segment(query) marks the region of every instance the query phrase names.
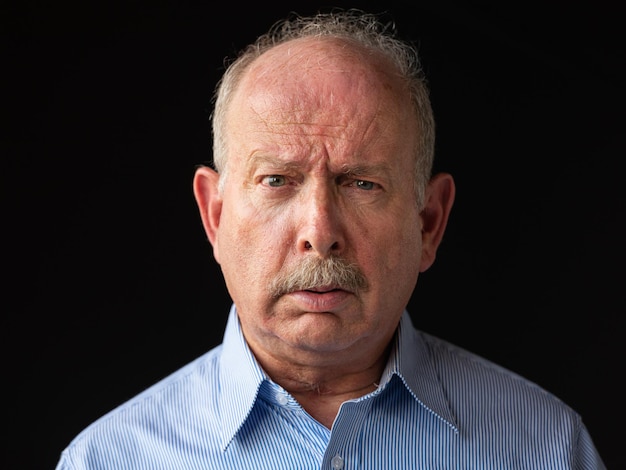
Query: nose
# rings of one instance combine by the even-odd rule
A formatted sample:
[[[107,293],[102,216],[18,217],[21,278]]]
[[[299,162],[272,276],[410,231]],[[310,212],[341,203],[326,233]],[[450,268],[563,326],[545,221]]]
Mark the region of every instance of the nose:
[[[337,194],[331,188],[323,187],[318,187],[303,196],[305,200],[302,209],[302,223],[297,242],[298,252],[313,252],[324,259],[333,254],[339,254],[344,248],[345,243],[343,226],[345,222],[342,217]]]

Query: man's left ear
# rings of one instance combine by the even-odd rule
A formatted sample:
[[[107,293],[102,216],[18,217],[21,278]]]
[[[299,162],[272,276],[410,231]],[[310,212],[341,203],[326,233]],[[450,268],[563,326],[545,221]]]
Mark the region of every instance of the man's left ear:
[[[455,195],[455,186],[454,181],[451,175],[447,173],[439,173],[432,177],[427,186],[425,197],[425,204],[420,214],[422,225],[422,253],[420,265],[420,272],[426,271],[433,263],[435,259],[437,250],[442,240],[454,201]]]

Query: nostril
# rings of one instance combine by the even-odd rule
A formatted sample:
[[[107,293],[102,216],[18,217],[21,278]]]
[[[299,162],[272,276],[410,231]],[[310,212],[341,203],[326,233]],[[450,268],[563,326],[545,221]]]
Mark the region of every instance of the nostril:
[[[310,250],[312,248],[312,244],[311,246],[310,242],[306,241],[305,244],[305,248],[306,250]]]

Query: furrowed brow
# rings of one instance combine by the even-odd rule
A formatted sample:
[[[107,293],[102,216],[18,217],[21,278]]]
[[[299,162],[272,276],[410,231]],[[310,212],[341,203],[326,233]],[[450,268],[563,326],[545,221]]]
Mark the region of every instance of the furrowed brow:
[[[380,176],[387,176],[391,173],[391,169],[388,164],[380,163],[382,164],[360,165],[344,165],[342,168],[342,173],[348,176],[355,177]]]

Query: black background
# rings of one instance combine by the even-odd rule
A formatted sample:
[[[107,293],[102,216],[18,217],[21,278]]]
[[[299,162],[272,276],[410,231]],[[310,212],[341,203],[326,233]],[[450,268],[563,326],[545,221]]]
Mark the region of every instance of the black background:
[[[225,59],[291,10],[307,14],[331,4],[301,1],[251,4],[195,2],[24,2],[2,3],[3,93],[2,159],[3,295],[2,333],[6,446],[3,468],[52,469],[67,442],[94,419],[220,342],[230,302],[197,213],[190,186],[195,165],[210,159],[209,113],[212,93]],[[609,468],[620,467],[623,413],[625,281],[624,108],[625,58],[619,9],[600,2],[405,2],[337,2],[333,4],[391,13],[402,35],[417,42],[430,83],[438,126],[437,169],[452,172],[458,184],[457,200],[436,264],[422,276],[409,308],[418,327],[477,352],[537,382],[580,412]]]

